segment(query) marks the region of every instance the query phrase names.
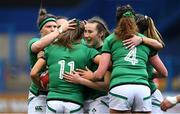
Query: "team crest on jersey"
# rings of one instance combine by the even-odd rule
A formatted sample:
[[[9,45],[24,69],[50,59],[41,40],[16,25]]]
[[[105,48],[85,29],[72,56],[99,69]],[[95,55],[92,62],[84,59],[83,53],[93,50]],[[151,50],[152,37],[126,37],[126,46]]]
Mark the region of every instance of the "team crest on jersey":
[[[43,111],[42,107],[44,106],[36,106],[35,109],[36,112],[42,112]]]
[[[93,114],[95,114],[96,110],[94,107],[92,110]]]

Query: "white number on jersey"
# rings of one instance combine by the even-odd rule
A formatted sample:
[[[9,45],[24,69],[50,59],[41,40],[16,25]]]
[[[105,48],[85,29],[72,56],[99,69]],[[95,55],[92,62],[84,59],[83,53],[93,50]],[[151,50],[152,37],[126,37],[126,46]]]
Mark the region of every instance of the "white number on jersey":
[[[134,48],[130,50],[126,57],[125,56],[124,60],[132,63],[132,65],[134,65],[139,62],[138,61],[136,58],[136,52],[137,50],[135,46]]]
[[[63,79],[63,75],[65,67],[65,60],[62,60],[57,63],[60,64],[60,68],[59,77],[61,79]],[[74,72],[74,61],[70,61],[72,62],[68,62],[67,64],[70,68],[70,74],[73,70]]]

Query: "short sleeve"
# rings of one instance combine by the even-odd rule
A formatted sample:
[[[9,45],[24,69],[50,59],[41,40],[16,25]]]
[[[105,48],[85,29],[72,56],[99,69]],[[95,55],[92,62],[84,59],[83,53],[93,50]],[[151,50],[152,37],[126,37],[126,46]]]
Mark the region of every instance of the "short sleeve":
[[[28,43],[28,50],[31,54],[32,50],[31,52],[31,47],[33,43],[39,40],[39,38],[32,38]]]
[[[96,56],[100,54],[101,53],[96,50],[92,48],[89,48],[89,52],[88,56],[89,60],[93,60]]]
[[[113,33],[107,37],[104,42],[102,49],[102,53],[110,53],[111,51],[111,45],[115,37],[115,34]]]

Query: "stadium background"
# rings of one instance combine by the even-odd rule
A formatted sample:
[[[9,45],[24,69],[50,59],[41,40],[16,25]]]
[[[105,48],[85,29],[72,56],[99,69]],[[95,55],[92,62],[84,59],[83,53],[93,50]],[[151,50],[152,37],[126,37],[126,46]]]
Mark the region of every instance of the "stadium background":
[[[0,2],[0,113],[5,112],[26,112],[27,108],[26,101],[30,82],[29,71],[30,71],[28,58],[27,47],[27,42],[32,38],[30,37],[38,36],[38,30],[36,24],[37,17],[40,4],[40,0],[31,0],[27,1],[21,0],[5,0]],[[111,31],[115,28],[115,16],[116,6],[122,5],[129,4],[135,9],[135,11],[152,17],[158,29],[161,33],[164,39],[166,46],[164,49],[159,52],[159,54],[169,71],[169,75],[167,79],[159,79],[160,87],[164,96],[169,95],[174,95],[180,93],[180,44],[179,46],[180,38],[180,34],[179,30],[180,26],[180,0],[43,0],[43,5],[47,10],[49,12],[58,15],[66,16],[70,18],[76,18],[81,20],[85,20],[94,16],[99,16],[104,19],[107,23]],[[169,113],[178,112],[180,113],[180,110],[177,109],[179,105],[174,108],[168,111]]]

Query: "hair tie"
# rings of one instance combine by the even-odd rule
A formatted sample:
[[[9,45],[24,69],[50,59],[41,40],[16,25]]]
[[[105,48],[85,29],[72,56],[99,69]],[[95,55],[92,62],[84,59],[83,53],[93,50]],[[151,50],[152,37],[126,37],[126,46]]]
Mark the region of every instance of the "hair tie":
[[[134,14],[130,11],[128,11],[122,14],[124,15],[122,16],[127,17],[134,17]]]
[[[148,16],[146,14],[145,17],[146,21],[148,18]]]

